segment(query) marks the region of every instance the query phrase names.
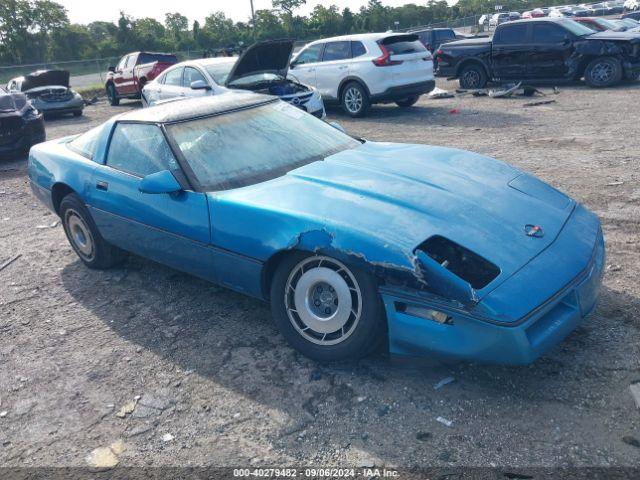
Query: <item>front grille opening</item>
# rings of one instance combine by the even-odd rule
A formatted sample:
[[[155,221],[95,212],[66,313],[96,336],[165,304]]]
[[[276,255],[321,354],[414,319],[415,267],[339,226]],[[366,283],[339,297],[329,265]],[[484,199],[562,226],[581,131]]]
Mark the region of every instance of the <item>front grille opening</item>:
[[[454,274],[467,282],[475,289],[482,289],[500,274],[500,270],[497,266],[486,259],[466,248],[442,236],[436,235],[431,237],[418,246],[417,249],[422,251],[442,266]]]

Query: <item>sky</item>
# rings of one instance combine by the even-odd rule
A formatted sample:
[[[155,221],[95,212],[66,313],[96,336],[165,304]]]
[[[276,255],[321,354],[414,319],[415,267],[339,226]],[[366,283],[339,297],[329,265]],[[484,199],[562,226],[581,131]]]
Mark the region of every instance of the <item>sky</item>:
[[[236,21],[247,21],[250,17],[250,0],[211,0],[207,1],[199,0],[156,0],[152,1],[138,0],[108,0],[104,1],[88,0],[55,0],[66,8],[71,22],[85,24],[98,20],[116,22],[121,10],[135,18],[152,17],[164,23],[164,14],[178,12],[188,17],[190,21],[197,20],[202,23],[208,14],[217,11],[223,11],[226,16]],[[356,12],[361,6],[366,4],[368,0],[307,0],[307,4],[300,9],[298,13],[305,15],[311,12],[315,5],[320,4],[327,6],[334,4],[338,6],[341,10],[347,6]],[[426,0],[382,0],[383,4],[389,6],[399,6],[407,3],[426,4]],[[254,6],[255,10],[271,8],[271,0],[254,0]]]

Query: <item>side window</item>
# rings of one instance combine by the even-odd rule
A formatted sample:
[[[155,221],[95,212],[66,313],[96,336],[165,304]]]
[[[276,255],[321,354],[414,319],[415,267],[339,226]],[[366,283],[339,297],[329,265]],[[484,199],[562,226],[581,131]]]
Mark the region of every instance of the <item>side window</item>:
[[[180,67],[169,71],[165,74],[164,81],[164,85],[181,86],[182,84],[182,75],[184,68]]]
[[[303,50],[297,58],[296,61],[297,64],[315,63],[319,61],[321,51],[324,44],[314,44]]]
[[[208,83],[203,75],[200,71],[195,68],[191,67],[185,67],[183,78],[183,86],[189,88],[190,88],[192,82],[200,80],[206,83]]]
[[[561,43],[567,34],[565,30],[559,26],[548,23],[537,23],[533,25],[533,43],[549,43],[547,44]]]
[[[116,68],[117,71],[120,71],[125,67],[128,56],[123,56],[125,57],[122,57]]]
[[[352,56],[353,58],[361,56],[367,54],[366,49],[361,41],[353,41],[351,42]]]
[[[102,136],[105,126],[106,125],[100,125],[84,133],[67,143],[67,147],[79,154],[89,159],[94,160],[94,158],[98,143]]]
[[[351,47],[349,41],[339,41],[337,42],[330,42],[326,44],[323,55],[322,61],[324,62],[338,60],[342,60],[351,58]]]
[[[162,132],[158,126],[150,124],[119,123],[114,132],[109,147],[107,158],[107,165],[119,170],[141,177],[164,170],[178,170],[178,165]]]
[[[132,57],[131,55],[128,55],[125,59],[124,63],[123,68],[126,68],[130,66],[130,61]]]
[[[527,29],[528,23],[519,24],[502,26],[501,26],[499,30],[499,34],[497,39],[499,44],[521,44],[525,43],[527,34]]]

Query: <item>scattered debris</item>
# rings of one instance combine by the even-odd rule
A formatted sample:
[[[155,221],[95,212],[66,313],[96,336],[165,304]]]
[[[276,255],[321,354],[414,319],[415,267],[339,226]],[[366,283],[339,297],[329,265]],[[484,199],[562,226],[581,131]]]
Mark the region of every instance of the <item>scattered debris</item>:
[[[443,424],[448,427],[452,427],[453,423],[454,422],[443,417],[440,416],[436,418],[436,421]]]
[[[449,114],[459,114],[460,112],[461,111],[457,108],[456,108],[449,110]]]
[[[83,99],[85,106],[86,106],[92,105],[98,102],[99,100],[98,96],[95,96],[90,99]]]
[[[237,419],[238,418],[242,415],[238,412],[239,413],[235,413],[233,416],[233,418]]]
[[[45,229],[54,228],[60,223],[57,221],[55,221],[48,225],[38,225],[34,228],[39,229]]]
[[[640,440],[632,436],[624,436],[622,439],[623,442],[629,445],[633,446],[637,448],[640,448]]]
[[[503,472],[504,477],[513,480],[527,480],[534,479],[534,477],[530,475],[512,472]]]
[[[613,181],[615,182],[610,182],[604,185],[607,186],[616,186],[623,185],[624,183],[624,181]]]
[[[629,388],[632,396],[636,404],[636,407],[640,409],[640,382],[635,383],[631,384]]]
[[[425,441],[429,440],[432,436],[430,432],[425,432],[421,431],[416,434],[416,439],[420,441]]]
[[[86,458],[87,463],[94,468],[105,469],[113,468],[118,465],[119,461],[118,457],[124,450],[124,444],[121,439],[108,446],[110,447],[100,447],[93,450]]]
[[[556,103],[556,100],[545,100],[541,101],[531,102],[523,104],[523,107],[530,107],[544,105],[554,103]]]
[[[441,388],[446,385],[455,381],[455,379],[452,375],[443,379],[438,382],[433,386],[434,390],[437,390]]]
[[[615,264],[611,264],[606,267],[606,269],[607,271],[614,272],[622,270],[622,267],[619,265]]]
[[[0,271],[4,270],[4,269],[10,265],[22,256],[22,254],[18,254],[0,266]]]
[[[359,396],[358,398],[357,396],[357,402],[360,403],[364,402],[366,399],[367,398],[363,396]]]
[[[456,95],[446,90],[436,87],[428,94],[428,98],[433,99],[437,99],[452,98]]]
[[[124,405],[121,408],[115,415],[120,418],[124,418],[135,410],[138,401],[140,397],[136,396],[133,401],[128,402]]]
[[[162,441],[165,442],[169,442],[173,440],[174,440],[174,436],[172,434],[168,433],[167,433],[162,436]]]
[[[488,95],[492,98],[507,98],[512,96],[521,86],[522,81],[512,85],[506,85],[502,90],[495,89],[489,90]]]
[[[5,411],[0,412],[0,418],[3,418],[7,416],[8,415],[8,411],[5,410]]]

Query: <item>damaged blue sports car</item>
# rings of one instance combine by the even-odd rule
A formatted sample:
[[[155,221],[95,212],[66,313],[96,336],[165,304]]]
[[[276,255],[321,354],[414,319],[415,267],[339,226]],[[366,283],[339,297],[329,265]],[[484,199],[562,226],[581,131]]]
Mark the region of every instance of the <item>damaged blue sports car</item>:
[[[279,100],[248,92],[172,102],[125,113],[83,134],[36,145],[29,154],[29,177],[35,195],[60,216],[68,239],[81,260],[90,268],[108,268],[131,252],[269,302],[275,322],[286,339],[301,353],[319,361],[361,357],[387,342],[392,355],[434,355],[510,364],[529,364],[572,331],[594,307],[602,279],[605,250],[600,223],[593,213],[547,184],[500,161],[465,151],[439,147],[361,141]]]

